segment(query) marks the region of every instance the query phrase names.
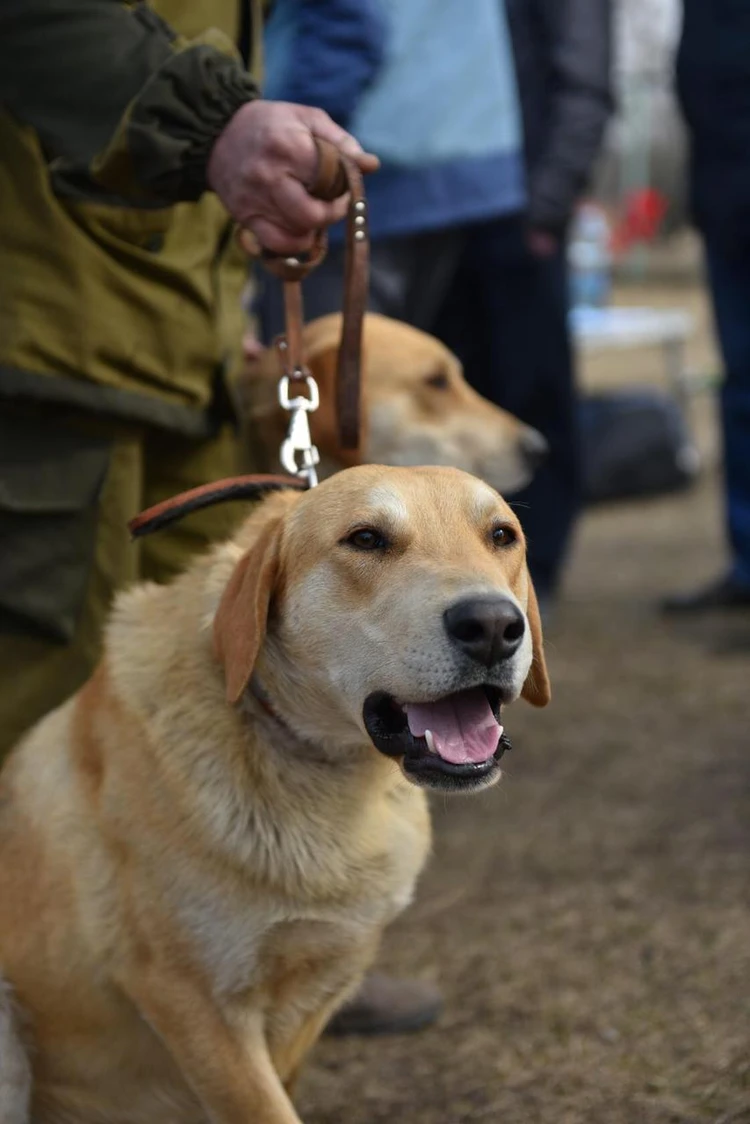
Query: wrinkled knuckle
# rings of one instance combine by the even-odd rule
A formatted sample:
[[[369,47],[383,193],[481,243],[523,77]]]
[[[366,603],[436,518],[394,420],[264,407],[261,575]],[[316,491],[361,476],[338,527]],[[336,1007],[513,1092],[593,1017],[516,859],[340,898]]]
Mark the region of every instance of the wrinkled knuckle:
[[[267,161],[260,161],[255,168],[248,169],[248,174],[247,181],[256,185],[257,189],[265,193],[273,189],[278,181],[278,172],[275,166],[271,163]]]
[[[324,129],[329,128],[333,123],[328,113],[317,107],[313,107],[311,113],[310,121],[314,128],[316,127]]]
[[[240,185],[243,194],[267,193],[271,189],[277,178],[277,170],[274,162],[265,156],[259,157],[248,156],[239,163],[237,170],[237,180]]]
[[[326,206],[308,195],[300,203],[295,216],[297,220],[309,228],[314,228],[323,225],[327,220],[327,210]]]
[[[339,221],[346,216],[349,204],[349,197],[348,194],[341,197],[328,205],[325,221],[330,223]]]
[[[287,162],[293,161],[310,142],[310,137],[307,130],[298,125],[293,128],[286,129],[279,135],[279,151],[283,159]]]
[[[288,247],[289,239],[274,225],[264,222],[258,222],[254,224],[253,231],[261,245],[266,249],[276,253],[289,253]]]

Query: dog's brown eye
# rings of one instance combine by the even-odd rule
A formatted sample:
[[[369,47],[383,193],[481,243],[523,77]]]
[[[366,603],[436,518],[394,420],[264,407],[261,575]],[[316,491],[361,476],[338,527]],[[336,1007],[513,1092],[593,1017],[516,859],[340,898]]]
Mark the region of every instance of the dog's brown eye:
[[[500,547],[509,545],[516,541],[517,536],[511,528],[506,526],[498,526],[492,530],[492,540],[494,545]]]
[[[436,372],[425,379],[426,385],[433,389],[444,390],[448,389],[450,384],[448,376],[442,372]]]
[[[363,528],[354,532],[347,537],[345,542],[356,549],[362,551],[371,551],[383,549],[387,546],[387,541],[383,535],[377,530],[370,528]]]

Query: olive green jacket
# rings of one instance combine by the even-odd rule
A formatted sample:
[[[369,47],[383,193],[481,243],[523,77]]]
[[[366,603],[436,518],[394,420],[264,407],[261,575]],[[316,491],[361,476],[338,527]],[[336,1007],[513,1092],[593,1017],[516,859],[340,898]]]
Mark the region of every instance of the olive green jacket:
[[[51,400],[197,435],[210,429],[210,406],[240,340],[240,298],[245,269],[234,244],[229,216],[206,184],[206,165],[214,141],[237,107],[259,95],[236,45],[251,49],[252,0],[1,0],[0,23],[0,399]]]

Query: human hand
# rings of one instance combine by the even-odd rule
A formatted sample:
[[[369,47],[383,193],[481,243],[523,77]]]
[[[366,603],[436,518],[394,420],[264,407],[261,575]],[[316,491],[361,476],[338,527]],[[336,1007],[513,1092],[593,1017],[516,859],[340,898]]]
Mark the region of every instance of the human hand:
[[[241,106],[227,124],[215,143],[209,159],[207,177],[210,185],[239,224],[251,230],[263,248],[278,254],[296,254],[310,249],[315,231],[345,217],[348,199],[346,195],[329,203],[314,199],[306,190],[315,180],[317,165],[316,137],[327,140],[354,159],[363,173],[372,172],[380,165],[376,157],[364,152],[353,137],[334,123],[323,110],[289,103],[257,100]]]

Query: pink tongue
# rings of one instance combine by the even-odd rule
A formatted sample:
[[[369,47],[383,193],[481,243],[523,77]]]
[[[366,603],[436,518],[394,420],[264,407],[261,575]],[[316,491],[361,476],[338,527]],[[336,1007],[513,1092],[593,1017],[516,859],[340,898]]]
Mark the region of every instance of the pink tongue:
[[[483,690],[475,689],[461,692],[432,704],[406,704],[405,708],[410,732],[417,737],[424,736],[426,729],[432,732],[435,751],[449,763],[457,764],[485,762],[492,756],[497,748],[502,729],[494,716]]]

